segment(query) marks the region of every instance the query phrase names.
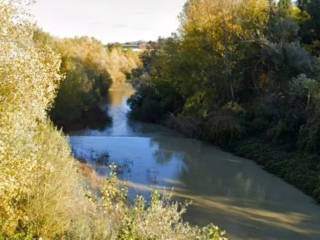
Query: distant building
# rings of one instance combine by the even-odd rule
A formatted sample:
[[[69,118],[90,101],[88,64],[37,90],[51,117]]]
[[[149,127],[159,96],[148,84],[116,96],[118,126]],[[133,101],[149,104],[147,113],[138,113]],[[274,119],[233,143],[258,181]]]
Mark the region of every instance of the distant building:
[[[146,46],[146,42],[142,41],[136,41],[134,42],[129,42],[121,44],[122,47],[126,49],[131,49],[133,51],[137,52],[141,52],[145,50]]]

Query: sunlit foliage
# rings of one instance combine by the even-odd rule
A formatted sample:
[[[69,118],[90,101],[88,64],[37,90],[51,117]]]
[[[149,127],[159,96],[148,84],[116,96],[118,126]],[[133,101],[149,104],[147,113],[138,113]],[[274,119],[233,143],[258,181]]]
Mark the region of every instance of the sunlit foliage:
[[[124,84],[126,84],[127,80],[127,76],[130,75],[132,70],[140,66],[140,62],[139,55],[131,50],[126,50],[119,46],[108,46],[107,48],[108,54],[107,61],[107,65],[108,71],[112,79],[113,87],[118,87]]]
[[[52,126],[47,120],[46,109],[50,108],[54,99],[58,85],[62,79],[59,74],[60,58],[51,50],[44,46],[39,48],[34,45],[32,37],[32,25],[19,7],[8,1],[0,1],[0,47],[1,51],[0,64],[0,158],[0,231],[5,238],[21,234],[21,238],[29,236],[42,236],[48,239],[64,234],[76,218],[78,212],[73,203],[79,193],[75,167],[66,141]]]

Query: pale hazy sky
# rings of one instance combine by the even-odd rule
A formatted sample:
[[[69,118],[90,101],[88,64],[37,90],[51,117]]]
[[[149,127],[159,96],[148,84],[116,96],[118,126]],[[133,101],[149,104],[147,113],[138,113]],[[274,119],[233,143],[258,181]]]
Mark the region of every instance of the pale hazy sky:
[[[185,0],[38,0],[33,7],[33,12],[39,26],[45,31],[50,33],[55,36],[62,37],[82,36],[83,35],[92,36],[106,43],[116,41],[121,42],[137,40],[155,40],[160,36],[165,37],[176,31],[179,25],[177,17],[182,10]]]

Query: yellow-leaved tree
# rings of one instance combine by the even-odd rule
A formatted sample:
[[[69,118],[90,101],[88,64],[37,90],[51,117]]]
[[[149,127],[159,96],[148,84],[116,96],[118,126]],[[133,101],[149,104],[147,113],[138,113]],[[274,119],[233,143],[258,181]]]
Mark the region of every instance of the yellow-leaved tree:
[[[83,199],[78,174],[74,165],[67,142],[63,136],[52,126],[47,117],[47,111],[50,107],[55,96],[57,87],[62,78],[59,74],[60,58],[46,46],[36,47],[33,41],[33,25],[24,9],[17,2],[1,0],[0,5],[0,134],[0,230],[2,237],[17,236],[25,238],[29,235],[33,237],[37,236],[49,239],[65,234],[71,227],[80,212],[74,202]]]
[[[244,56],[243,50],[250,46],[263,37],[264,31],[266,30],[269,18],[269,1],[265,0],[189,0],[186,4],[183,12],[180,17],[181,19],[181,25],[180,32],[183,38],[183,47],[186,49],[202,49],[202,51],[211,53],[211,59],[205,59],[205,63],[210,61],[216,65],[214,68],[216,72],[213,76],[215,82],[209,84],[213,84],[218,88],[218,92],[222,93],[227,97],[229,101],[234,101],[236,97],[235,89],[238,83],[233,79],[238,71],[236,66]]]

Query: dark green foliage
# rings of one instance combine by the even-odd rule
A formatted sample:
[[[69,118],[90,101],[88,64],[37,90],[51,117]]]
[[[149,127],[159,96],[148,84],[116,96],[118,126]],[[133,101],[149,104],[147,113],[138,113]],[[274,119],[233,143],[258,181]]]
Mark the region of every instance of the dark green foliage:
[[[139,94],[134,95],[133,97],[129,99],[129,103],[132,109],[135,109],[132,113],[132,117],[139,120],[157,123],[163,121],[168,115],[170,113],[179,109],[181,101],[180,97],[176,93],[173,89],[168,88],[164,88],[160,93],[165,93],[165,95],[159,94],[151,88],[146,87],[146,88],[140,90],[141,95]]]
[[[62,83],[58,92],[54,107],[50,114],[55,124],[67,130],[69,130],[86,127],[95,127],[99,126],[103,127],[108,119],[105,112],[99,106],[104,103],[106,98],[108,89],[111,83],[111,79],[107,72],[99,72],[96,66],[91,66],[78,59],[66,57],[62,59],[62,64],[61,71],[65,74],[66,78]]]
[[[286,148],[285,146],[270,144],[258,138],[252,138],[244,140],[236,142],[230,150],[234,151],[237,155],[248,158],[254,159],[267,170],[282,177],[288,182],[298,187],[308,194],[314,197],[318,201],[320,201],[320,193],[319,189],[320,183],[319,170],[320,157],[315,154],[297,152],[294,148]]]
[[[320,39],[320,13],[319,15],[320,9],[320,0],[310,0],[306,1],[299,1],[300,3],[299,5],[301,9],[307,12],[309,16],[307,20],[303,22],[302,26],[301,31],[302,38],[304,43],[311,44],[316,44],[315,41],[319,41]]]

